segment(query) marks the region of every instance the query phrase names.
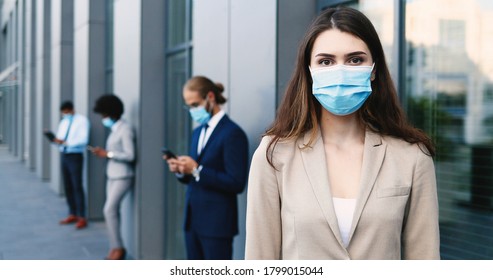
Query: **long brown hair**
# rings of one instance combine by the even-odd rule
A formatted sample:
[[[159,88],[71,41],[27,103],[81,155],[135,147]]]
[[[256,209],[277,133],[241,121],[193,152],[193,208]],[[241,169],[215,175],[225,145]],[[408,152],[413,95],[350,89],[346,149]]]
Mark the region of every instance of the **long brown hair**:
[[[316,139],[318,132],[321,113],[323,109],[312,93],[312,81],[309,69],[311,54],[314,42],[321,33],[334,28],[353,35],[359,38],[367,44],[375,64],[375,78],[371,84],[373,91],[365,103],[356,113],[359,120],[368,129],[381,135],[387,135],[396,137],[410,143],[418,143],[421,149],[433,156],[436,152],[429,137],[422,131],[411,126],[408,122],[397,98],[397,93],[389,72],[386,62],[382,46],[377,33],[369,19],[362,13],[357,10],[347,7],[327,8],[312,23],[299,47],[295,69],[286,89],[282,103],[278,109],[276,118],[265,134],[272,137],[267,149],[267,160],[273,166],[272,158],[275,147],[279,141],[295,139],[310,131],[310,139],[306,146],[311,146]]]

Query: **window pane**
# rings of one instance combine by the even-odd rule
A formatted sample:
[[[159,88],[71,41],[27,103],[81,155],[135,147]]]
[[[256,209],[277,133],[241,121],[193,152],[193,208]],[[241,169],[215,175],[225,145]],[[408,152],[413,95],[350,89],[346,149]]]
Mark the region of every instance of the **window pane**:
[[[370,20],[374,26],[378,34],[382,44],[389,69],[390,69],[391,73],[396,73],[393,68],[394,64],[393,62],[394,52],[394,0],[360,0],[359,2],[355,1],[326,1],[319,1],[319,5],[322,8],[341,5],[351,7],[359,10],[365,14]]]
[[[166,35],[166,77],[165,108],[166,112],[165,127],[165,145],[171,150],[179,155],[187,155],[189,151],[189,141],[191,133],[191,123],[188,111],[184,109],[184,104],[182,96],[182,88],[184,84],[188,79],[190,74],[191,56],[191,34],[190,30],[191,24],[191,0],[167,0],[166,7],[167,14],[166,19],[167,30]],[[165,186],[166,190],[166,222],[166,259],[185,259],[185,254],[183,231],[183,223],[185,195],[186,188],[180,183],[179,183],[173,173],[166,172]]]
[[[475,0],[456,0],[452,6],[449,1],[408,0],[406,4],[406,38],[407,42],[406,79],[406,93],[408,97],[408,114],[412,122],[433,137],[437,148],[436,165],[440,212],[441,254],[443,259],[493,259],[493,219],[491,214],[493,190],[493,94],[491,85],[493,81],[493,42],[491,38],[493,31],[493,6],[491,1]]]
[[[187,1],[183,0],[168,0],[167,31],[167,47],[171,48],[180,44],[188,41],[186,29],[187,27]]]
[[[188,113],[184,108],[184,104],[182,96],[182,87],[188,78],[187,67],[188,63],[187,52],[183,51],[167,58],[167,70],[166,85],[167,83],[166,96],[166,119],[165,123],[167,132],[166,139],[166,144],[169,149],[179,155],[188,155],[188,146],[190,134],[190,119]],[[176,259],[184,259],[184,244],[182,224],[184,211],[185,193],[186,188],[179,183],[173,174],[166,172],[166,202],[167,212],[166,217],[167,243],[167,258]]]
[[[392,60],[393,56],[394,46],[394,4],[395,0],[360,0],[359,3],[358,9],[366,15],[370,20],[374,26],[378,34],[384,50],[385,56],[388,66],[392,73],[394,73],[393,68],[394,64]]]

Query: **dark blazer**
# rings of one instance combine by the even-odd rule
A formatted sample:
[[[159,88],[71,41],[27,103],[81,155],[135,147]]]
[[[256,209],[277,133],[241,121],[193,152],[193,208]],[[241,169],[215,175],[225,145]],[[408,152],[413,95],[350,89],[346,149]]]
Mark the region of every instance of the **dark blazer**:
[[[248,172],[248,140],[244,131],[225,114],[215,128],[199,156],[197,154],[197,147],[202,126],[195,129],[192,135],[190,150],[190,156],[204,167],[200,173],[200,179],[198,183],[193,176],[186,176],[179,180],[188,185],[186,193],[184,230],[192,229],[200,235],[212,237],[232,237],[238,233],[238,223],[237,194],[241,193],[245,188]]]

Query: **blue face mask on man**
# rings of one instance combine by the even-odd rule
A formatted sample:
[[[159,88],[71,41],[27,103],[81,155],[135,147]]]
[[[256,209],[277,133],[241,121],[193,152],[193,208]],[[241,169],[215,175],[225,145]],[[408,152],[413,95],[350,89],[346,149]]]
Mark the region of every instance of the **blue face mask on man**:
[[[102,119],[102,122],[103,126],[108,127],[106,128],[111,128],[115,123],[115,121],[109,117],[106,117]]]
[[[64,114],[66,113],[62,114],[62,119],[65,119],[71,121],[73,117],[73,114],[68,113]]]
[[[339,65],[317,69],[310,69],[313,82],[312,88],[312,92],[316,98],[326,110],[336,115],[348,115],[353,113],[361,107],[372,92],[371,85],[371,76],[374,64],[371,66],[355,66]]]
[[[199,106],[197,107],[188,109],[193,120],[198,123],[202,125],[206,124],[211,118],[211,113],[206,110],[205,107],[206,106]]]

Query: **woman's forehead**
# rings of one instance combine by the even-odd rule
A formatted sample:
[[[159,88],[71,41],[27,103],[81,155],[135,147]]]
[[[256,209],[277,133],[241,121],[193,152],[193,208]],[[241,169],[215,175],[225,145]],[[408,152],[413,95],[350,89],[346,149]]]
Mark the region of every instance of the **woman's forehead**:
[[[313,46],[311,53],[312,57],[320,53],[328,54],[337,56],[360,51],[370,54],[367,44],[362,40],[358,37],[352,34],[347,32],[343,32],[338,29],[333,28],[325,31],[319,34],[315,40]]]

